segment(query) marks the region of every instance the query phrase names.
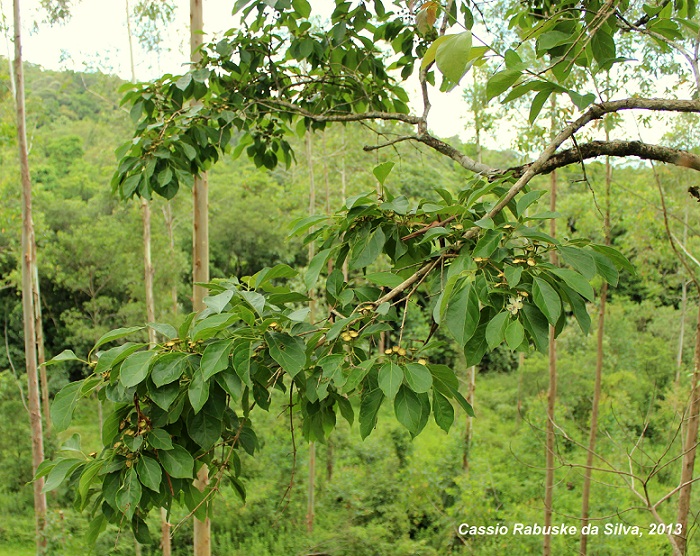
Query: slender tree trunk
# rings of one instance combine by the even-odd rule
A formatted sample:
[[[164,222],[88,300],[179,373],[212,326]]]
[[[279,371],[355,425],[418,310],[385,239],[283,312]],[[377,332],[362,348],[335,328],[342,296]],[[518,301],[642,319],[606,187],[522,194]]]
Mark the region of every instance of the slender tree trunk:
[[[200,176],[195,176],[193,191],[193,309],[198,312],[206,308],[202,300],[207,294],[206,288],[195,285],[199,283],[207,283],[209,279],[208,205],[208,182],[206,173]],[[190,36],[191,58],[194,63],[202,57],[198,50],[203,43],[203,19],[202,0],[190,0]],[[194,556],[211,556],[211,524],[208,516],[204,521],[194,518]],[[202,492],[209,482],[207,467],[203,466],[198,474],[195,484]]]
[[[554,425],[557,388],[557,365],[555,332],[554,327],[550,325],[548,346],[549,356],[549,387],[547,403],[546,436],[546,462],[544,527],[552,526],[553,500],[555,465],[555,432]],[[550,175],[551,192],[550,197],[550,210],[556,211],[557,175],[555,170]],[[545,533],[543,541],[543,556],[551,556],[551,535]],[[556,219],[551,219],[550,224],[550,235],[556,238]],[[557,264],[557,258],[553,250],[550,254],[550,263]]]
[[[581,523],[582,528],[589,523],[590,495],[593,462],[597,439],[598,419],[601,391],[604,354],[605,311],[606,307],[608,287],[607,282],[603,281],[600,293],[597,334],[597,352],[594,389],[592,403],[589,439],[582,491],[582,500]],[[610,224],[610,193],[612,177],[612,169],[609,157],[606,157],[605,191],[604,236],[605,245],[611,245]],[[588,547],[588,536],[582,533],[580,541],[580,556],[586,556]],[[609,133],[606,127],[606,140],[609,140]]]
[[[314,528],[315,506],[315,486],[316,464],[316,445],[313,441],[309,443],[309,464],[307,496],[307,511],[306,520],[308,533],[312,533]],[[307,132],[305,141],[307,161],[309,173],[309,215],[315,214],[316,198],[315,184],[314,177],[313,156],[312,139],[311,132]],[[311,291],[309,295],[310,298],[309,305],[310,310],[309,317],[311,323],[315,322],[315,315],[316,305],[315,292]],[[315,253],[314,247],[314,243],[310,242],[308,248],[308,258],[310,262],[313,258]]]
[[[143,234],[143,252],[145,299],[147,323],[155,322],[155,302],[153,285],[154,273],[151,251],[151,210],[149,201],[141,197],[141,207]],[[131,24],[131,16],[129,0],[125,0],[125,10],[130,60],[131,79],[135,84],[136,80],[135,62]],[[161,528],[162,532],[161,545],[165,556],[170,556],[170,532],[168,523],[161,513]],[[155,329],[148,327],[149,348],[153,348],[157,342]],[[135,556],[141,556],[141,546],[135,538]]]
[[[680,384],[682,365],[685,327],[685,321],[687,309],[687,289],[688,283],[684,276],[682,279],[682,288],[680,316],[680,322],[679,339],[676,362],[676,373],[675,380],[677,384]],[[684,214],[683,244],[687,246],[688,214],[688,208],[686,203]]]
[[[32,436],[32,467],[35,474],[39,465],[44,459],[43,436],[37,368],[34,292],[33,285],[35,273],[35,262],[33,245],[35,241],[32,214],[31,178],[29,167],[26,133],[24,78],[22,56],[20,0],[14,0],[13,5],[15,53],[14,70],[16,82],[16,114],[22,190],[22,252],[21,265],[25,355],[28,386],[28,403]],[[42,554],[46,548],[45,527],[47,506],[45,495],[42,491],[44,484],[43,478],[33,482],[37,554]]]
[[[174,225],[174,218],[171,201],[167,201],[163,207],[163,212],[167,235],[168,233],[170,255],[174,258],[176,253],[175,248]],[[178,311],[178,301],[177,282],[175,279],[171,288],[171,308],[173,315],[177,315]]]
[[[341,170],[341,194],[342,204],[344,205],[347,193],[346,188],[346,162],[345,153],[347,152],[346,139],[346,131],[344,126],[342,129],[342,147]],[[342,271],[344,280],[347,284],[348,278],[348,267],[347,256],[342,264]]]
[[[466,423],[464,440],[462,468],[468,472],[470,456],[470,452],[473,434],[473,419],[470,415],[466,415]],[[476,382],[476,366],[472,366],[468,368],[467,374],[468,386],[466,399],[473,407]]]
[[[691,388],[686,421],[686,431],[681,469],[680,486],[677,517],[676,522],[681,525],[681,535],[674,535],[679,550],[682,555],[687,554],[687,544],[688,526],[692,489],[692,485],[698,440],[698,432],[700,420],[700,304],[699,307],[696,328],[695,350],[694,359],[694,368],[691,380]]]
[[[41,398],[43,416],[47,434],[51,433],[51,424],[47,373],[45,364],[46,360],[41,301],[38,267],[37,248],[35,239],[32,243],[32,257],[34,262],[33,275],[33,298],[35,317],[35,324],[39,374]]]

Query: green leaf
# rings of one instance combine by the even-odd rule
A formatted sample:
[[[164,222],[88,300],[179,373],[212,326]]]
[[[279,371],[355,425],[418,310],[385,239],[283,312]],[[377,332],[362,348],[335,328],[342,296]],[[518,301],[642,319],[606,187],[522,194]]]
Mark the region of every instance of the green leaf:
[[[591,48],[594,58],[600,66],[616,58],[616,47],[614,39],[606,29],[602,27],[595,32],[591,38]]]
[[[100,533],[106,529],[107,520],[104,514],[98,511],[98,514],[90,521],[85,538],[85,541],[88,546],[94,546],[96,543]]]
[[[158,428],[153,428],[148,434],[146,438],[147,442],[154,448],[160,450],[173,450],[173,445],[172,440],[170,434],[166,431],[162,429]]]
[[[419,432],[422,410],[421,404],[415,393],[405,386],[401,385],[394,399],[394,410],[398,421],[407,428],[413,436]]]
[[[594,301],[594,292],[592,287],[584,277],[577,272],[568,269],[554,268],[549,271],[555,275],[563,279],[567,285],[582,296],[590,301]]]
[[[436,54],[439,47],[442,43],[449,39],[453,35],[444,35],[437,38],[430,46],[426,51],[423,57],[421,64],[421,69],[424,70],[432,63],[435,61]]]
[[[539,199],[546,192],[543,190],[534,190],[536,191],[531,191],[519,197],[517,204],[517,211],[518,216],[522,216],[525,212],[528,207]]]
[[[553,87],[552,89],[548,89],[538,92],[533,99],[530,107],[529,116],[529,121],[531,124],[534,123],[541,111],[544,105],[551,95],[553,91]]]
[[[591,321],[590,315],[588,313],[585,302],[581,296],[570,288],[566,286],[562,286],[562,289],[568,300],[578,324],[584,334],[588,334],[590,329]]]
[[[489,258],[498,247],[499,244],[502,237],[502,232],[495,230],[486,230],[483,236],[479,239],[472,254],[473,257]]]
[[[529,303],[525,303],[521,312],[523,325],[530,335],[538,351],[546,353],[548,346],[548,341],[549,329],[547,319],[535,305]]]
[[[138,504],[142,496],[142,488],[135,468],[131,468],[126,474],[124,481],[116,495],[116,504],[118,509],[125,515],[128,520],[131,520],[136,510]]]
[[[377,180],[383,185],[386,179],[391,172],[396,163],[390,161],[380,164],[373,169],[373,173]]]
[[[93,348],[93,351],[106,343],[120,339],[130,335],[134,333],[144,329],[144,327],[140,326],[136,326],[134,327],[120,328],[111,331],[103,335],[97,342]]]
[[[408,363],[404,368],[404,373],[407,385],[416,393],[424,393],[428,391],[432,385],[432,376],[426,365],[415,363]]]
[[[628,259],[617,250],[609,246],[596,244],[591,244],[590,247],[594,250],[604,255],[614,263],[617,268],[623,269],[633,274],[636,273],[634,266],[630,263]]]
[[[138,385],[145,380],[149,373],[151,361],[157,353],[153,351],[141,351],[128,356],[121,365],[119,380],[122,385],[127,388]]]
[[[72,458],[59,460],[48,474],[42,492],[47,492],[57,488],[81,465],[85,464],[85,460]]]
[[[515,288],[519,284],[523,270],[523,268],[519,266],[513,266],[506,264],[504,266],[504,273],[506,280],[508,284],[511,288]]]
[[[292,378],[298,374],[304,367],[306,363],[305,344],[299,337],[292,337],[284,333],[271,332],[266,334],[270,355]]]
[[[224,313],[220,314],[210,315],[201,320],[193,327],[191,336],[193,341],[204,340],[210,338],[220,331],[227,327],[237,320],[238,320],[238,316],[235,314]]]
[[[45,365],[51,365],[59,362],[68,361],[81,361],[73,351],[69,349],[66,349],[54,357],[49,360],[45,362]]]
[[[160,485],[162,473],[160,464],[154,459],[146,455],[141,455],[136,464],[136,469],[141,483],[148,488],[156,492],[160,492]]]
[[[304,278],[304,281],[307,291],[311,290],[316,284],[321,271],[324,267],[333,249],[326,249],[321,251],[312,258]]]
[[[465,282],[460,288],[454,290],[448,301],[444,317],[444,322],[452,335],[460,346],[464,346],[473,335],[477,328],[479,321],[479,305],[478,296],[475,288],[469,282]]]
[[[385,397],[382,391],[378,388],[364,394],[361,401],[359,418],[361,439],[365,439],[370,434],[376,425],[377,421],[377,415],[380,407]]]
[[[179,78],[175,83],[175,86],[182,91],[184,91],[190,84],[192,80],[192,74],[188,73]]]
[[[65,386],[55,397],[50,409],[52,424],[54,429],[59,432],[67,429],[71,422],[72,418],[78,400],[81,396],[80,391],[84,381],[76,381]]]
[[[171,383],[179,379],[182,375],[187,365],[188,354],[180,352],[174,352],[170,353],[166,353],[157,357],[153,365],[151,373],[151,378],[154,384],[158,387]]]
[[[157,387],[149,382],[148,389],[149,396],[154,403],[163,410],[167,411],[180,394],[180,386],[179,382],[172,382],[161,387]]]
[[[251,343],[248,341],[235,341],[232,356],[233,367],[241,381],[251,388],[252,388],[252,383],[250,377],[250,361],[252,356],[251,349]]]
[[[208,381],[211,377],[229,367],[229,358],[233,345],[233,340],[219,340],[207,345],[202,355],[200,366],[203,372],[203,379]]]
[[[363,268],[374,262],[381,252],[386,241],[385,235],[381,228],[377,228],[365,239],[359,239],[353,246],[349,262],[349,266],[351,270]]]
[[[95,367],[95,374],[100,374],[112,369],[116,365],[133,353],[149,345],[148,344],[140,343],[126,342],[126,343],[108,350],[99,354],[96,366]]]
[[[454,371],[445,365],[430,365],[429,369],[433,377],[433,390],[441,393],[446,396],[452,397],[452,390],[457,389],[459,384]]]
[[[467,71],[470,66],[470,54],[472,43],[472,36],[470,31],[465,31],[458,34],[449,36],[447,40],[442,41],[438,46],[435,56],[436,64],[438,68],[447,79],[453,83],[458,84]]]
[[[493,350],[496,347],[502,342],[505,336],[505,333],[508,322],[509,312],[501,312],[488,322],[485,333],[485,336],[489,349]]]
[[[222,422],[213,415],[209,415],[205,410],[195,415],[190,415],[187,420],[187,430],[190,437],[204,450],[208,450],[212,448],[221,435]]]
[[[575,269],[587,279],[591,279],[596,273],[596,264],[592,255],[580,248],[571,246],[557,246],[557,249],[564,262]]]
[[[367,280],[379,286],[385,287],[394,288],[401,284],[405,280],[398,275],[387,272],[377,272],[375,273],[368,273],[365,277]]]
[[[397,393],[404,379],[404,373],[402,368],[398,365],[392,362],[386,362],[380,369],[378,375],[378,383],[380,388],[387,398],[393,400]]]
[[[82,510],[86,506],[89,500],[89,493],[91,484],[102,468],[103,462],[99,460],[87,463],[82,471],[78,484],[78,494],[81,502],[80,507]]]
[[[193,375],[192,381],[189,386],[188,391],[188,396],[191,404],[194,410],[195,414],[199,412],[209,398],[209,382],[204,379],[203,372],[200,367]]]
[[[238,292],[241,296],[256,312],[260,316],[262,316],[266,303],[265,298],[262,294],[252,291],[246,291],[245,290]]]
[[[506,343],[511,350],[515,350],[521,345],[524,339],[524,329],[520,321],[516,319],[510,322],[507,327],[505,331],[505,337]]]
[[[561,300],[559,295],[553,287],[546,281],[537,277],[533,277],[533,287],[532,285],[533,300],[537,306],[542,312],[552,326],[555,326],[561,313]]]
[[[487,323],[479,325],[473,335],[464,347],[464,352],[467,366],[473,366],[479,364],[488,349],[488,344],[485,333],[486,333]]]
[[[184,479],[193,478],[193,474],[194,460],[188,451],[182,446],[175,444],[172,450],[163,451],[159,452],[159,458],[163,468],[171,477]]]
[[[454,421],[454,408],[447,398],[440,393],[434,390],[433,393],[433,400],[432,407],[435,421],[437,425],[447,433],[450,429]]]
[[[486,87],[486,94],[487,100],[490,100],[504,92],[518,81],[522,74],[521,70],[511,69],[507,69],[493,75],[488,81]]]
[[[608,257],[597,251],[594,251],[590,253],[594,259],[597,272],[607,283],[613,286],[617,285],[619,278],[619,274],[615,266]]]
[[[217,295],[204,297],[202,301],[208,307],[215,313],[221,313],[232,298],[234,294],[232,290],[226,290]]]

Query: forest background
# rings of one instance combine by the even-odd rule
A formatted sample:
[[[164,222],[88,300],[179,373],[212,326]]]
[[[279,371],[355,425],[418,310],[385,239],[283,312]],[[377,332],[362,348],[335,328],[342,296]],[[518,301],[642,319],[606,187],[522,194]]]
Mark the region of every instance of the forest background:
[[[256,415],[261,447],[255,458],[246,458],[242,480],[249,495],[244,505],[229,486],[215,504],[213,526],[214,552],[222,554],[459,554],[494,554],[513,546],[513,538],[459,535],[458,524],[534,523],[541,519],[548,358],[534,352],[520,358],[501,346],[480,362],[473,401],[476,419],[458,411],[455,426],[447,435],[433,422],[415,439],[387,413],[374,433],[361,442],[356,426],[341,423],[325,445],[318,446],[315,522],[311,532],[307,525],[307,443],[289,437],[287,414]],[[631,162],[613,164],[611,194],[612,244],[629,258],[637,272],[621,271],[617,286],[609,291],[598,452],[611,466],[595,476],[590,514],[602,524],[613,522],[638,525],[647,531],[652,520],[622,474],[631,464],[653,472],[647,488],[658,498],[678,484],[676,469],[657,464],[682,452],[680,437],[692,366],[695,295],[684,287],[689,277],[670,246],[659,196],[659,183],[665,191],[669,226],[690,253],[697,253],[697,205],[687,191],[698,179],[682,169]],[[26,75],[42,307],[47,355],[56,355],[68,347],[83,354],[109,329],[145,321],[140,204],[118,201],[108,186],[116,165],[110,153],[131,136],[133,122],[119,103],[122,79],[97,72],[55,72],[28,65]],[[211,278],[248,275],[282,262],[302,271],[308,264],[308,251],[299,238],[287,238],[290,223],[309,213],[309,185],[314,174],[317,213],[338,211],[346,197],[377,189],[374,167],[390,158],[397,161],[386,186],[409,199],[428,196],[436,186],[457,192],[468,173],[426,149],[398,144],[394,152],[363,152],[363,146],[377,144],[379,134],[401,134],[400,124],[368,127],[356,123],[296,139],[297,163],[288,169],[260,170],[245,157],[224,159],[210,171]],[[0,309],[4,348],[0,354],[0,411],[4,425],[0,441],[0,550],[8,554],[33,554],[31,438],[24,402],[22,321],[18,265],[21,224],[12,86],[7,63],[3,60],[0,78]],[[578,516],[596,358],[596,337],[569,326],[557,340],[561,387],[557,401],[557,449],[556,518],[574,524]],[[177,325],[191,308],[191,199],[182,194],[171,201],[152,201],[157,320]],[[488,68],[464,80],[465,109],[479,125],[479,133],[458,144],[465,153],[496,167],[514,166],[526,160],[547,135],[547,129],[520,123],[516,112],[485,106],[479,84],[488,78]],[[604,195],[606,170],[603,162],[590,162],[584,177],[579,166],[560,171],[557,207],[561,234],[603,240],[600,200]],[[86,518],[72,508],[75,491],[62,487],[49,500],[49,554],[133,554],[136,549],[130,533],[109,528],[93,549],[83,544]],[[589,547],[593,554],[672,553],[666,537],[660,536],[592,536]],[[47,436],[48,453],[78,433],[85,451],[99,448],[101,405],[96,401],[80,409],[71,429]],[[457,369],[466,395],[470,381],[462,353],[444,333],[428,356]],[[686,116],[665,122],[665,144],[695,149],[696,118]],[[49,366],[50,395],[84,373],[80,365]],[[483,134],[498,136],[499,126],[519,126],[516,142],[485,149]],[[430,322],[415,311],[407,318],[405,335],[417,341],[428,333]],[[191,551],[191,525],[188,519],[175,532],[173,554]],[[541,537],[517,539],[519,554],[541,553]],[[579,538],[554,538],[555,553],[573,553]],[[696,503],[692,512],[689,553],[698,548]],[[658,511],[672,524],[676,515],[669,499]],[[137,549],[157,554],[158,539]]]

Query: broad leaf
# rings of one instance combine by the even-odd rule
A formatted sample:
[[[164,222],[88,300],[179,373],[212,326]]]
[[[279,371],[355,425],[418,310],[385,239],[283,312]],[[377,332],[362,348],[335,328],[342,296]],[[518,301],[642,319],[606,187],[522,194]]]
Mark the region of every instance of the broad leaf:
[[[401,367],[393,362],[386,362],[380,369],[378,375],[378,383],[380,388],[386,397],[393,401],[404,379],[404,373]]]
[[[121,365],[120,371],[119,380],[123,386],[128,388],[139,384],[145,380],[149,372],[152,359],[156,356],[156,351],[142,351],[133,354],[126,358]]]
[[[180,445],[175,444],[172,450],[163,451],[159,451],[158,455],[163,468],[172,478],[181,478],[185,479],[193,477],[194,460],[188,451]]]

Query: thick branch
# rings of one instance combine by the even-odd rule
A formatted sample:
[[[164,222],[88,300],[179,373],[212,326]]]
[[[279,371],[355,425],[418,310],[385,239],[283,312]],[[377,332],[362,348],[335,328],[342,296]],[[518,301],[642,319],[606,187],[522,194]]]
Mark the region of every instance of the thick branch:
[[[556,169],[588,159],[604,156],[625,157],[634,156],[647,160],[654,160],[700,171],[700,156],[695,155],[684,151],[667,147],[634,141],[619,141],[593,141],[589,143],[579,145],[578,148],[567,149],[552,156],[546,163],[541,166],[539,174],[547,174]],[[522,166],[510,168],[506,172],[512,172],[515,177],[520,177],[529,168],[530,163]]]

